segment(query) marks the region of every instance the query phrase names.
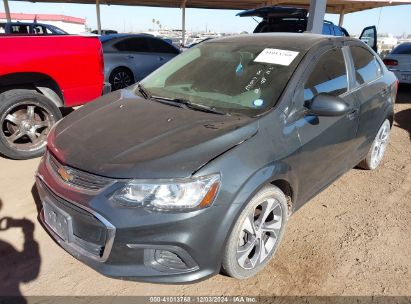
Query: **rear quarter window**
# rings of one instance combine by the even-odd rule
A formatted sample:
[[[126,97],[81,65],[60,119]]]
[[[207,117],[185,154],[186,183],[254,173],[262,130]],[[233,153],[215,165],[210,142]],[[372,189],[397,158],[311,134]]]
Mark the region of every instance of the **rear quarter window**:
[[[165,41],[164,40],[156,39],[150,39],[149,41],[152,51],[158,53],[167,53],[178,54],[179,52],[177,49]]]
[[[359,85],[370,82],[376,79],[382,75],[382,69],[379,63],[373,54],[365,48],[357,46],[350,47],[354,63],[355,72],[356,80]]]

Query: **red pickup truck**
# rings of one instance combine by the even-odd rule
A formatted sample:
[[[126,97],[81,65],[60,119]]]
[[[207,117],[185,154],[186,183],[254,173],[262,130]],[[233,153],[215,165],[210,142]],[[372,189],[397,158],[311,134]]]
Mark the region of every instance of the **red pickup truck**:
[[[0,154],[15,159],[26,159],[40,156],[44,152],[47,135],[50,129],[62,116],[61,108],[77,106],[93,100],[109,89],[109,85],[104,85],[104,66],[101,43],[97,37],[71,36],[2,36],[0,42]]]

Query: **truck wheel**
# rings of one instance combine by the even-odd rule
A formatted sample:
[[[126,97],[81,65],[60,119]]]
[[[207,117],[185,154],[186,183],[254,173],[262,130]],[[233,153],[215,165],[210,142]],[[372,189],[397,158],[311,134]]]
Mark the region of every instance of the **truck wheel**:
[[[133,84],[134,83],[134,79],[133,75],[131,71],[125,68],[120,67],[115,69],[114,69],[109,78],[109,81],[112,86],[112,91],[113,91],[127,87]]]
[[[7,157],[14,159],[27,159],[37,157],[43,154],[45,149],[47,136],[51,128],[62,116],[57,106],[51,101],[43,95],[32,90],[17,89],[4,92],[0,96],[0,153]]]
[[[270,185],[263,188],[254,196],[246,206],[238,218],[232,231],[228,239],[224,253],[222,265],[224,272],[232,277],[239,279],[245,279],[254,275],[264,268],[270,260],[276,251],[283,234],[284,229],[287,219],[287,200],[284,194],[279,188]]]

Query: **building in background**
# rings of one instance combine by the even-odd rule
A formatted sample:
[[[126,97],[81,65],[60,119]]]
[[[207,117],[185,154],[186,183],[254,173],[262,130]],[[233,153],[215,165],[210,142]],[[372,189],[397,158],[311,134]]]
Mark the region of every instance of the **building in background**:
[[[40,23],[44,23],[53,25],[71,34],[76,34],[86,32],[86,19],[75,17],[62,15],[50,14],[37,14],[15,13],[11,13],[11,22],[32,22],[36,21]],[[7,22],[6,15],[4,12],[0,12],[0,23]]]

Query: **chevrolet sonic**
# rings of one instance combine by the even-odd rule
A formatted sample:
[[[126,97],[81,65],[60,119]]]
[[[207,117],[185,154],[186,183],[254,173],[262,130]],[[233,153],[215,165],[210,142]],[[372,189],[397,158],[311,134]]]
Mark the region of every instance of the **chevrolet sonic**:
[[[202,43],[178,56],[135,85],[102,97],[72,113],[58,123],[49,133],[47,150],[38,168],[36,183],[43,206],[40,218],[52,237],[69,253],[106,276],[144,281],[176,283],[198,281],[222,271],[230,276],[240,279],[251,277],[264,268],[277,250],[289,216],[340,176],[355,166],[374,170],[381,162],[389,137],[397,88],[396,78],[369,47],[358,39],[307,34],[277,34],[245,35],[212,40]]]

